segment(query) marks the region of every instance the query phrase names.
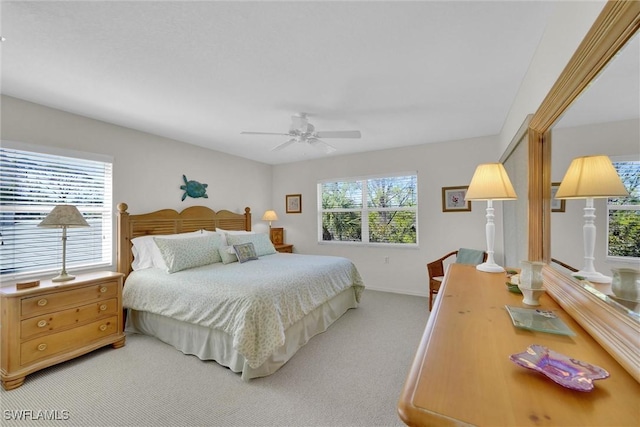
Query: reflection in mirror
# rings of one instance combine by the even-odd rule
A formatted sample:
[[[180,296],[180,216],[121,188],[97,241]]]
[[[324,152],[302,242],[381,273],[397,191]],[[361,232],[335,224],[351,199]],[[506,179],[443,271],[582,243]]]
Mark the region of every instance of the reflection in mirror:
[[[573,159],[579,156],[605,154],[614,162],[631,162],[631,173],[624,181],[635,197],[624,203],[638,204],[640,177],[636,168],[640,163],[640,90],[638,77],[640,73],[640,41],[637,33],[592,83],[553,127],[553,142],[551,172],[551,182],[560,182]],[[613,210],[608,211],[607,199],[595,199],[596,248],[594,255],[595,270],[612,277],[617,268],[640,269],[640,259],[638,255],[638,231],[640,227],[640,209],[626,215],[632,221],[631,230],[635,229],[635,234],[622,233],[616,227]],[[553,265],[567,272],[571,269],[580,269],[584,263],[583,240],[583,216],[584,200],[566,200],[565,210],[551,212],[551,257],[558,262]],[[609,303],[624,311],[633,310],[628,313],[637,320],[640,307],[640,301],[618,297],[613,293],[611,284],[592,284],[582,281],[587,291],[600,296]],[[615,251],[615,236],[620,237],[629,250]],[[640,279],[634,286],[640,286]]]
[[[520,262],[528,259],[527,219],[528,201],[526,195],[528,191],[528,160],[527,131],[531,117],[529,114],[500,160],[503,164],[510,178],[516,194],[522,195],[512,202],[503,204],[503,245],[505,256],[504,268],[520,268]]]

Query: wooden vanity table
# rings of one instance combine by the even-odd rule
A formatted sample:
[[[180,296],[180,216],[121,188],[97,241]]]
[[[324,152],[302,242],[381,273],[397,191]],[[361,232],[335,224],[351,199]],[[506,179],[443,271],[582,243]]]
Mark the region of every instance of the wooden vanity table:
[[[640,384],[588,334],[548,295],[542,295],[539,308],[553,310],[576,335],[566,336],[515,328],[504,306],[529,307],[522,303],[522,295],[509,292],[505,287],[506,275],[501,273],[484,273],[471,266],[453,263],[447,272],[400,397],[398,407],[399,417],[409,426],[442,426],[465,425],[490,426],[640,426]],[[594,381],[595,388],[589,392],[576,391],[563,387],[540,373],[520,367],[509,360],[510,355],[524,351],[530,344],[540,344],[564,355],[602,367],[610,373],[610,378]]]

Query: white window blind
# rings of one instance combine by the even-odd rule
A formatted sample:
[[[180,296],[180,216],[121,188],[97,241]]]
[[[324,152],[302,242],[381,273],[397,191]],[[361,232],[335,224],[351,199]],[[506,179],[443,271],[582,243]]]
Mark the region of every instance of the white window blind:
[[[59,271],[62,265],[62,229],[37,227],[38,225],[56,205],[69,204],[76,206],[91,227],[67,229],[66,269],[90,267],[112,263],[112,162],[101,161],[0,147],[0,252],[1,274],[2,280]]]
[[[323,181],[318,184],[319,206],[319,222],[318,238],[320,242],[355,242],[371,244],[417,245],[417,173],[403,174]]]

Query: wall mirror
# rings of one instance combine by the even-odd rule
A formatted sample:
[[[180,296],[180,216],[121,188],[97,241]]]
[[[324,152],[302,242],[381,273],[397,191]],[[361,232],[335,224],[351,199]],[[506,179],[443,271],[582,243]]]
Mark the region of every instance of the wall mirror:
[[[561,181],[572,159],[579,156],[605,154],[613,161],[634,161],[640,164],[640,34],[636,34],[608,64],[591,84],[552,127],[551,174],[552,183]],[[584,259],[582,230],[585,200],[566,200],[563,209],[553,209],[553,202],[550,222],[551,232],[551,266],[570,273],[565,267],[579,269],[584,266]],[[640,260],[621,256],[615,256],[616,248],[615,243],[610,254],[608,250],[608,228],[607,199],[595,199],[596,244],[594,253],[596,270],[609,277],[613,275],[612,268],[640,268]],[[601,292],[604,301],[638,319],[640,303],[614,294],[609,283],[582,282],[584,286],[590,286],[592,292]]]
[[[545,261],[548,265],[554,255],[553,242],[554,232],[551,208],[551,184],[553,179],[561,179],[567,167],[557,173],[553,168],[553,153],[558,147],[558,154],[567,147],[562,147],[563,132],[567,133],[571,119],[571,107],[580,108],[581,94],[585,93],[584,100],[588,102],[590,85],[597,89],[596,77],[601,73],[605,76],[610,62],[614,70],[617,52],[624,54],[623,47],[633,39],[640,26],[640,2],[628,1],[609,1],[553,87],[529,122],[528,141],[528,259]],[[561,270],[547,265],[544,269],[545,285],[549,294],[606,350],[640,383],[640,344],[638,340],[639,322],[628,311],[620,309]],[[555,251],[562,257],[562,248],[556,247]],[[557,144],[554,134],[557,125]],[[608,144],[601,143],[600,148]]]

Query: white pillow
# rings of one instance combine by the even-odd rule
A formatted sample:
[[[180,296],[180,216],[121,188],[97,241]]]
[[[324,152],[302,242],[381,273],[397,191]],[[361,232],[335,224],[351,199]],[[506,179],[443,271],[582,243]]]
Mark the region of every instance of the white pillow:
[[[234,249],[232,246],[221,246],[219,249],[219,254],[221,257],[223,265],[224,264],[228,264],[234,262],[238,262],[238,259]]]
[[[138,270],[155,267],[165,269],[166,271],[167,267],[160,251],[154,240],[154,237],[159,237],[169,239],[175,239],[190,238],[198,235],[202,235],[202,230],[197,230],[199,231],[168,235],[150,235],[137,237],[132,240],[132,251],[134,258],[132,265],[133,271]]]
[[[277,252],[268,235],[264,233],[238,234],[231,234],[227,233],[227,241],[230,246],[248,243],[253,243],[257,257],[276,253]]]
[[[226,235],[229,234],[235,235],[248,234],[256,234],[253,232],[242,230],[227,230],[219,228],[217,228],[215,232],[204,230],[208,233],[217,233],[221,234],[222,238],[222,245],[225,246],[230,244],[227,242]]]
[[[154,240],[160,251],[167,267],[169,274],[188,269],[220,262],[221,260],[218,250],[220,246],[220,237],[217,235],[203,235],[194,237],[181,239],[175,239],[155,237]]]

